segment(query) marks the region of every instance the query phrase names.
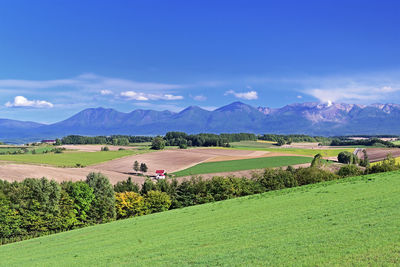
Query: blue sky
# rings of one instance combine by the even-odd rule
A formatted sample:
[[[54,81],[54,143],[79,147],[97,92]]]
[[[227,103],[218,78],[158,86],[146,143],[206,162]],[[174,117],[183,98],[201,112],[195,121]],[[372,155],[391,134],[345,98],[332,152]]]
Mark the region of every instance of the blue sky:
[[[103,106],[127,112],[138,108],[178,111],[191,104],[211,109],[239,100],[255,106],[280,107],[290,103],[306,101],[360,103],[392,102],[400,103],[400,7],[399,1],[234,1],[73,1],[0,1],[0,118],[31,120],[48,123],[61,120],[85,108]]]

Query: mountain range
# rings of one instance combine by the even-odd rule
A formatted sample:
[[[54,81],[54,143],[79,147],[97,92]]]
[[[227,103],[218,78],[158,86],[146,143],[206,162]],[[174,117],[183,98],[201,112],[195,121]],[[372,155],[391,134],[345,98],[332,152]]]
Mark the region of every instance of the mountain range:
[[[65,120],[52,124],[47,125],[38,123],[4,119],[0,119],[0,140],[11,142],[18,140],[29,141],[52,138],[61,137],[71,134],[88,135],[109,135],[116,134],[139,135],[153,135],[164,134],[169,131],[181,131],[189,133],[228,133],[249,132],[261,134],[265,133],[288,134],[303,134],[329,136],[363,134],[387,134],[400,135],[400,104],[378,104],[364,105],[335,103],[331,104],[311,103],[297,103],[288,105],[281,108],[255,107],[239,102],[235,102],[212,111],[205,110],[197,106],[190,106],[179,112],[147,110],[139,109],[126,113],[101,107],[86,109]]]

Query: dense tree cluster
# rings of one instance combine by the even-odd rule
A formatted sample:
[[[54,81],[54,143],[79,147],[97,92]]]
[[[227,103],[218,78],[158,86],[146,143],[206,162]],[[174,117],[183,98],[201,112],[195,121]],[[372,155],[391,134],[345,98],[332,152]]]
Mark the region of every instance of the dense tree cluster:
[[[299,142],[297,143],[304,142],[316,142],[320,143],[324,145],[329,145],[332,140],[332,139],[328,137],[314,136],[316,137],[305,135],[295,135],[297,134],[289,135],[288,135],[266,134],[262,135],[258,135],[258,139],[267,141],[271,141],[275,142],[279,145],[290,144],[293,142]]]
[[[221,135],[213,134],[207,134],[203,133],[199,134],[189,135],[183,132],[168,132],[164,137],[167,146],[178,146],[182,148],[189,146],[202,147],[219,146],[224,147],[228,147],[230,142],[235,142],[249,140],[253,140],[253,141],[257,140],[257,135],[248,133],[228,134],[219,134]]]
[[[96,136],[92,137],[88,136],[73,135],[69,135],[69,136],[64,137],[60,140],[60,144],[100,144],[117,145],[121,146],[123,145],[127,145],[130,143],[134,143],[151,142],[154,138],[150,136],[131,136],[123,135],[101,136]]]
[[[356,140],[344,138],[338,139],[340,138],[336,138],[332,140],[331,145],[332,146],[366,146],[385,147],[400,147],[396,145],[389,141],[382,140],[377,138],[363,139]]]

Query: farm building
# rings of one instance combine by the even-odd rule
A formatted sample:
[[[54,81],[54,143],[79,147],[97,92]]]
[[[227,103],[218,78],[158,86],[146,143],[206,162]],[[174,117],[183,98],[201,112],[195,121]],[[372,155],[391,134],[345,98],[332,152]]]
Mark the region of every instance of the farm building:
[[[165,170],[156,170],[156,179],[165,179]]]

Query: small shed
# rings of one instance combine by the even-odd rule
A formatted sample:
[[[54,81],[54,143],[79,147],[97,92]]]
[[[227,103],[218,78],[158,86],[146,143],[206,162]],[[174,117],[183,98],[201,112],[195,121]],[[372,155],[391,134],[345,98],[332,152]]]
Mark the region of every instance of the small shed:
[[[156,170],[156,179],[165,179],[165,170]]]

